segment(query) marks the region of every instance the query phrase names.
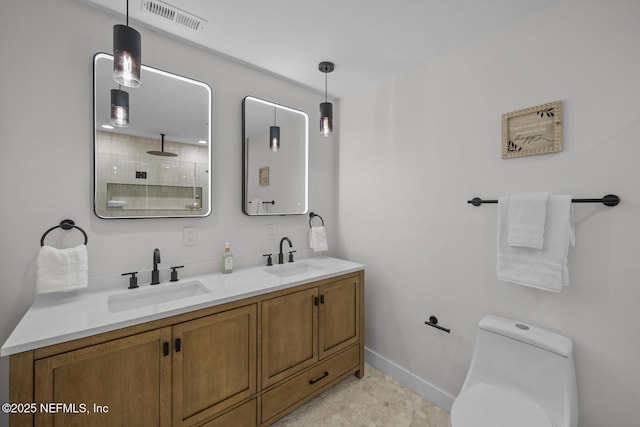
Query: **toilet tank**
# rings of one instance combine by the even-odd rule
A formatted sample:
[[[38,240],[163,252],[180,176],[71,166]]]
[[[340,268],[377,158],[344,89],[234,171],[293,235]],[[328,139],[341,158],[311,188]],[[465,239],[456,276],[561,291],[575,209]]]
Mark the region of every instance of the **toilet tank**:
[[[529,400],[543,408],[555,425],[577,426],[578,412],[577,389],[573,356],[573,343],[569,338],[525,323],[494,316],[487,316],[479,322],[476,344],[470,368],[462,390],[479,383],[487,383]]]

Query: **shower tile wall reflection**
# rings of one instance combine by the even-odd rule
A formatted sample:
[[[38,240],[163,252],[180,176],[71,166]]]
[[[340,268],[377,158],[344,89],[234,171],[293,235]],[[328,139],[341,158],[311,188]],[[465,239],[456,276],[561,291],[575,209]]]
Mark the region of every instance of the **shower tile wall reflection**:
[[[201,161],[208,158],[208,147],[172,142],[165,138],[164,151],[175,153],[178,157],[162,157],[149,155],[146,151],[159,150],[160,139],[152,139],[100,131],[96,131],[96,182],[102,184],[96,188],[95,201],[96,212],[103,217],[122,217],[124,210],[128,216],[149,216],[149,209],[157,216],[179,216],[202,215],[202,206],[208,206],[208,191],[203,191],[208,184],[208,164]]]

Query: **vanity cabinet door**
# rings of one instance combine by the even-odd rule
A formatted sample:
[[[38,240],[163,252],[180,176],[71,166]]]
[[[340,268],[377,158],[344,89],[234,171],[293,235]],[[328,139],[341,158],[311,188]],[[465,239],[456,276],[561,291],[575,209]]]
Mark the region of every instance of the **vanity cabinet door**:
[[[257,319],[257,308],[254,304],[179,324],[173,327],[173,426],[185,426],[199,423],[228,408],[256,393]]]
[[[317,341],[317,325],[318,313],[316,304],[318,295],[318,288],[312,288],[262,301],[261,306],[262,371],[262,389],[314,364],[318,360]]]
[[[360,338],[359,334],[360,326],[360,279],[356,276],[324,285],[319,288],[319,355],[321,359],[342,350],[356,343]]]
[[[171,337],[171,327],[166,327],[56,355],[35,361],[35,401],[39,404],[63,404],[68,406],[51,406],[49,412],[38,410],[35,414],[35,426],[106,426],[171,426],[171,357],[167,350]]]

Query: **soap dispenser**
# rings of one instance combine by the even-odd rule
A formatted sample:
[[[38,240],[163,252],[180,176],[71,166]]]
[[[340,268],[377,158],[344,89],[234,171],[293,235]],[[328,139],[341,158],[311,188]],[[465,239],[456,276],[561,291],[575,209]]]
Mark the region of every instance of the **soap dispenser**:
[[[226,242],[224,252],[222,256],[222,273],[227,274],[231,273],[233,269],[233,255],[231,251],[230,250],[230,246],[229,242]]]

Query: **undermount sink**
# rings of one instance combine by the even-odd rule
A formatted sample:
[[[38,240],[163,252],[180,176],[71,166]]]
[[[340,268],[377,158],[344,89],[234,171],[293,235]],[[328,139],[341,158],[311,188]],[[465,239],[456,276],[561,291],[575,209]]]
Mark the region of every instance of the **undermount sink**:
[[[131,290],[125,293],[121,293],[108,296],[108,307],[110,312],[116,312],[125,311],[158,304],[210,293],[211,291],[198,281],[179,283],[167,285],[161,285],[158,287]]]
[[[300,262],[298,263],[291,263],[268,267],[263,270],[273,275],[277,276],[281,278],[304,274],[317,272],[322,269],[304,262]]]

